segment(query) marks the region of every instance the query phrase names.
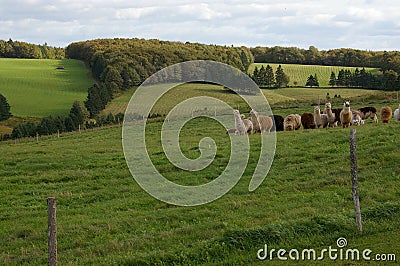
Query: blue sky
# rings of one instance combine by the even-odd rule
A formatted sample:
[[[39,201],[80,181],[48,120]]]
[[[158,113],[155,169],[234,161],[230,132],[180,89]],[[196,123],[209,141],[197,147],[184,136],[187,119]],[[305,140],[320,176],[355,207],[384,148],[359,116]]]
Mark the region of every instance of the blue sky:
[[[153,38],[165,40],[197,42],[209,44],[259,46],[292,46],[307,48],[312,45],[322,50],[346,47],[367,50],[400,50],[400,1],[351,0],[319,1],[312,0],[298,1],[291,0],[269,1],[244,1],[240,0],[228,1],[165,1],[141,0],[137,1],[115,0],[55,0],[51,1],[37,0],[2,0],[0,8],[0,39],[10,39],[17,40],[63,47],[72,42],[100,38],[112,38],[116,37],[129,38],[137,37],[146,39]]]

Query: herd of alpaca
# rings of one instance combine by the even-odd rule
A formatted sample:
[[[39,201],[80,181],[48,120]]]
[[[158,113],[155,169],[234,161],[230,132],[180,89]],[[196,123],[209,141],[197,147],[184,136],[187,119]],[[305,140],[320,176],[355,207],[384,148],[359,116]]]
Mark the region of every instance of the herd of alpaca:
[[[352,110],[350,107],[350,101],[345,101],[342,108],[332,109],[331,103],[326,103],[323,111],[321,112],[319,105],[314,107],[314,113],[306,112],[301,115],[297,114],[291,114],[285,117],[285,118],[279,115],[267,116],[258,114],[257,110],[250,110],[250,118],[247,118],[237,110],[233,111],[235,122],[235,128],[227,129],[227,134],[243,135],[255,133],[267,133],[273,131],[294,131],[301,128],[301,126],[305,129],[311,129],[341,126],[347,128],[352,125],[356,126],[363,125],[365,120],[368,118],[372,119],[374,123],[378,123],[378,118],[377,109],[371,106],[361,108],[357,110]],[[400,103],[399,106],[392,114],[392,108],[388,106],[381,108],[380,114],[382,123],[389,123],[393,115],[395,121],[400,123]]]

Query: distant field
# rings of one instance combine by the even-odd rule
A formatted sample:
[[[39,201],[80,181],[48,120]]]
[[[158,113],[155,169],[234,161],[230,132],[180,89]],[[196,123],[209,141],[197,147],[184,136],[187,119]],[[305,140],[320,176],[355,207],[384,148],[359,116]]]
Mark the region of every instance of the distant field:
[[[87,95],[87,90],[94,82],[89,76],[89,72],[81,61],[68,59],[60,60],[13,59],[0,58],[0,92],[7,98],[10,105],[12,114],[18,116],[42,117],[52,115],[67,114],[72,105],[75,100],[83,101]],[[65,70],[56,70],[56,66],[64,66]]]
[[[384,95],[382,91],[358,89],[338,88],[292,88],[270,89],[261,89],[271,106],[278,105],[281,103],[288,103],[298,101],[303,101],[311,103],[317,103],[320,96],[321,102],[325,100],[327,93],[333,98],[335,94],[342,97],[336,101],[341,104],[342,99],[359,98],[367,98],[373,95]],[[172,90],[163,96],[162,98],[154,108],[154,113],[163,114],[167,114],[174,105],[188,98],[203,95],[217,98],[226,102],[233,107],[246,108],[246,106],[238,95],[229,92],[221,86],[215,85],[193,84],[184,84]],[[114,114],[120,113],[124,113],[127,105],[136,88],[133,88],[118,96],[109,103],[103,113],[105,114],[110,112]]]
[[[353,72],[357,68],[355,67],[327,66],[313,65],[286,64],[262,63],[255,63],[250,66],[248,73],[253,73],[255,67],[261,68],[262,65],[266,66],[269,65],[273,68],[274,72],[275,72],[278,66],[281,65],[284,71],[290,78],[289,86],[305,86],[306,81],[308,76],[316,74],[321,88],[329,86],[329,79],[332,71],[337,75],[341,69],[348,69]],[[366,68],[365,70],[375,72],[379,70],[375,68]],[[363,69],[359,66],[359,70]]]

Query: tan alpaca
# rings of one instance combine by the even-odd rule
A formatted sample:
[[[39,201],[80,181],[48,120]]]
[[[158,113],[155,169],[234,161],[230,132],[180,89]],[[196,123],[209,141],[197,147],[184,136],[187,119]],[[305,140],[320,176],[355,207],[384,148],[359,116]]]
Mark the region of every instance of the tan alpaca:
[[[252,134],[253,130],[253,124],[248,118],[247,120],[243,114],[241,114],[241,117],[245,126],[247,134]]]
[[[298,130],[301,126],[301,116],[297,114],[289,114],[284,120],[284,129],[285,131],[289,131]]]
[[[391,107],[387,107],[389,106],[385,107],[382,107],[381,112],[381,117],[382,123],[389,123],[392,116],[392,111]]]
[[[364,120],[362,118],[362,114],[361,112],[356,110],[352,110],[351,113],[352,111],[352,119],[350,124],[353,125],[357,126],[362,125],[364,124]]]
[[[314,116],[316,128],[323,128],[327,127],[328,123],[328,116],[325,114],[321,114],[320,108],[319,106],[315,106],[314,109]]]
[[[345,101],[344,106],[341,112],[340,113],[340,120],[343,128],[345,128],[349,127],[352,119],[352,113],[350,107],[350,103],[349,101]]]
[[[249,119],[253,124],[253,131],[256,132],[264,133],[265,132],[270,132],[271,129],[273,125],[273,121],[271,117],[267,116],[259,115],[258,112],[253,109],[250,112],[250,119]]]
[[[331,103],[329,102],[325,104],[325,108],[323,112],[323,113],[327,115],[328,125],[330,127],[336,127],[337,125],[337,120],[335,123],[336,118],[334,113],[332,111]]]

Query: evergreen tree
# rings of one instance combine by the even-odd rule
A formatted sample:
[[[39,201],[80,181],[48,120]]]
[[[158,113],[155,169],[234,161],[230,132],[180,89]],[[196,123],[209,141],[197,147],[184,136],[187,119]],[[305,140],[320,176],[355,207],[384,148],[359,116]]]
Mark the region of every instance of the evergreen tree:
[[[269,65],[267,65],[266,70],[266,76],[265,78],[266,84],[264,84],[268,87],[273,87],[275,83],[275,78],[272,67]]]
[[[9,105],[7,100],[1,93],[0,96],[0,121],[6,120],[11,117],[10,109],[10,105]]]
[[[72,108],[71,108],[69,116],[70,116],[77,128],[79,125],[84,126],[89,117],[89,113],[85,107],[81,102],[77,101],[76,100],[73,104]]]
[[[344,71],[345,70],[341,69],[338,74],[336,82],[337,87],[338,86],[345,86],[345,76]]]
[[[288,87],[287,86],[289,82],[289,78],[284,72],[283,68],[279,65],[276,71],[275,76],[276,83],[276,87],[280,88],[284,87]]]
[[[262,65],[261,69],[260,67],[259,76],[260,84],[258,85],[262,86],[266,86],[266,72],[267,74],[265,67],[264,69],[264,65]]]
[[[329,84],[332,88],[333,87],[336,85],[336,76],[334,72],[332,71],[330,77]]]
[[[315,87],[319,87],[319,84],[316,73],[313,77],[313,75],[310,75],[307,79],[305,86]]]

